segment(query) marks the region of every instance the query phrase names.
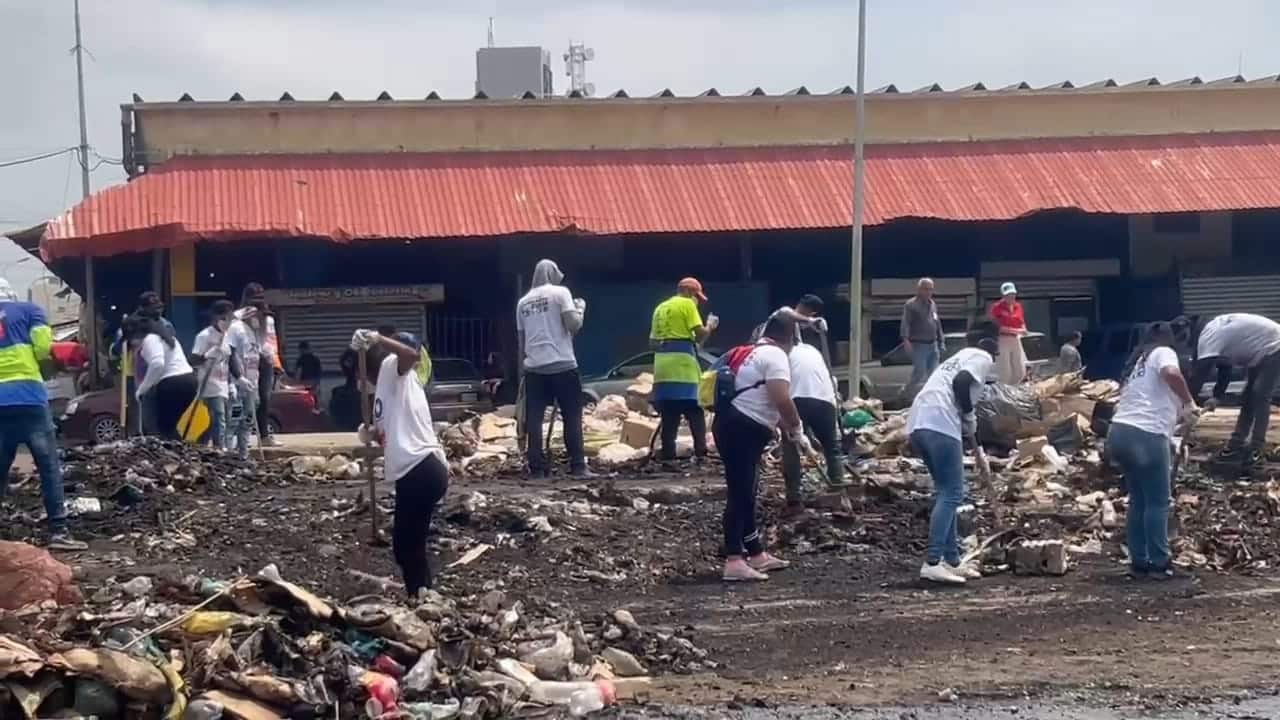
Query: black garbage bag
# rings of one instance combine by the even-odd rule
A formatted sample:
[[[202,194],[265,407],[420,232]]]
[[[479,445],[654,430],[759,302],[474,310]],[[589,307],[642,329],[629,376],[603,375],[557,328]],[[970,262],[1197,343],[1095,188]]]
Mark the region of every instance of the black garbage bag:
[[[1037,422],[1041,420],[1039,399],[1032,385],[1011,385],[995,382],[985,384],[975,408],[978,441],[985,447],[1011,450],[1016,447],[1018,430],[1024,422]]]

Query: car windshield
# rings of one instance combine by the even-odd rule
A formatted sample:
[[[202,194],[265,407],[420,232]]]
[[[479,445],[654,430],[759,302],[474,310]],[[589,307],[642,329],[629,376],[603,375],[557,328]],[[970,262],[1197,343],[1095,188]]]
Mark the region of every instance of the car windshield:
[[[437,381],[463,381],[480,379],[480,374],[469,360],[454,358],[433,359],[432,366],[432,378]]]

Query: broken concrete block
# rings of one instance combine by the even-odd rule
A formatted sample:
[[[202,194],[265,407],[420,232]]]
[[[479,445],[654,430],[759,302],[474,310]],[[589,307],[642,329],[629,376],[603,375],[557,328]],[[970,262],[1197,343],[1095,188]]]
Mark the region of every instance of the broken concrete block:
[[[1065,544],[1059,540],[1040,540],[1025,542],[1010,549],[1010,563],[1015,574],[1024,575],[1048,575],[1061,576],[1067,573],[1067,557]]]

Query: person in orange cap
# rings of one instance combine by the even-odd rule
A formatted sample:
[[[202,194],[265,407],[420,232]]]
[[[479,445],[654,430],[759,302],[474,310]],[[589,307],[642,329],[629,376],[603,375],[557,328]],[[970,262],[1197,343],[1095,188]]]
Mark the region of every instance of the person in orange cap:
[[[697,304],[708,301],[701,283],[695,278],[687,277],[679,281],[676,294],[658,305],[653,312],[650,337],[651,345],[655,351],[653,402],[661,417],[661,436],[660,459],[673,461],[676,456],[676,436],[682,416],[688,421],[693,438],[695,459],[705,458],[707,452],[705,415],[698,402],[698,385],[702,370],[698,358],[698,348],[718,325],[719,319],[711,313],[704,324]]]

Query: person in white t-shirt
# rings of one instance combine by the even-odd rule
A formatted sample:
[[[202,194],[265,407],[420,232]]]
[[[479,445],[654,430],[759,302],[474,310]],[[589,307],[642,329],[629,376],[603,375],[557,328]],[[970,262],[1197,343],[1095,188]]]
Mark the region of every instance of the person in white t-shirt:
[[[760,340],[754,345],[734,348],[723,361],[734,374],[734,395],[727,405],[717,409],[712,431],[724,468],[727,490],[724,518],[724,551],[726,559],[722,577],[725,581],[758,581],[768,579],[767,572],[785,569],[790,564],[766,552],[756,520],[756,501],[759,465],[763,451],[772,440],[777,426],[804,452],[811,452],[812,448],[803,432],[801,421],[790,395],[790,366],[787,356],[795,339],[795,323],[788,316],[776,315],[767,322]]]
[[[209,309],[210,325],[197,334],[193,342],[190,363],[202,374],[204,386],[201,399],[209,410],[211,421],[208,439],[215,448],[226,448],[226,431],[228,426],[230,389],[229,370],[231,351],[227,336],[235,307],[229,300],[218,300]]]
[[[1225,394],[1232,368],[1246,369],[1247,381],[1241,397],[1241,407],[1233,433],[1218,458],[1221,462],[1237,462],[1250,467],[1260,462],[1269,424],[1271,399],[1280,381],[1280,324],[1260,315],[1244,313],[1229,313],[1212,318],[1201,330],[1196,347],[1195,360],[1189,385],[1196,395],[1216,368],[1218,372],[1218,381],[1213,390],[1213,398],[1206,402],[1206,408],[1213,408]],[[1186,331],[1190,324],[1184,317],[1173,320],[1175,334]]]
[[[1124,382],[1106,440],[1108,455],[1122,467],[1129,494],[1127,518],[1127,541],[1133,575],[1162,579],[1172,576],[1167,531],[1170,498],[1171,438],[1180,416],[1193,423],[1196,412],[1192,394],[1181,372],[1177,355],[1172,348],[1176,338],[1169,323],[1156,323],[1149,330],[1148,340],[1140,350],[1132,370]]]
[[[974,406],[999,353],[998,330],[992,322],[983,322],[971,329],[966,337],[968,346],[950,357],[932,372],[912,403],[906,427],[912,446],[925,463],[933,480],[935,495],[930,519],[927,555],[920,571],[921,579],[946,584],[962,584],[981,575],[977,568],[961,564],[956,526],[956,513],[963,500],[965,483],[963,465],[964,445],[976,443],[976,420]]]
[[[153,409],[154,418],[147,418],[151,426],[147,432],[169,439],[180,439],[178,420],[196,397],[197,385],[193,370],[171,329],[159,323],[139,323],[134,329],[134,339],[138,346],[139,357],[146,367],[145,373],[135,392],[140,404]]]
[[[572,474],[580,478],[591,477],[585,458],[582,425],[582,386],[573,346],[573,337],[582,327],[586,305],[585,300],[573,298],[569,290],[561,285],[564,275],[554,261],[545,258],[538,262],[533,273],[530,290],[517,303],[516,322],[524,376],[525,402],[524,415],[528,469],[532,477],[546,477],[549,471],[542,444],[545,410],[554,402],[559,406],[564,428],[564,440]]]
[[[263,349],[260,336],[250,324],[256,315],[257,309],[251,307],[235,312],[226,335],[226,342],[233,355],[233,361],[239,370],[239,375],[235,378],[232,390],[241,409],[240,417],[232,422],[228,430],[229,440],[234,437],[237,453],[241,459],[248,461],[251,438],[257,427],[257,410],[259,395],[259,385],[262,363]]]
[[[837,429],[837,401],[834,381],[821,351],[812,344],[801,342],[793,347],[788,356],[791,374],[790,393],[806,432],[816,439],[826,458],[826,481],[834,487],[843,487],[843,456]],[[803,510],[801,491],[801,454],[794,443],[784,439],[783,448],[783,472],[786,490],[786,514],[794,514]]]
[[[398,333],[394,338],[383,336],[374,330],[355,331],[351,344],[352,349],[367,353],[368,380],[376,382],[373,411],[374,428],[360,427],[360,438],[367,443],[376,437],[384,449],[384,477],[396,483],[396,499],[392,533],[393,555],[400,568],[409,598],[416,599],[422,590],[432,588],[432,577],[426,551],[427,535],[435,508],[448,490],[448,469],[445,453],[434,431],[426,392],[415,370],[422,357],[418,340],[407,333]]]

